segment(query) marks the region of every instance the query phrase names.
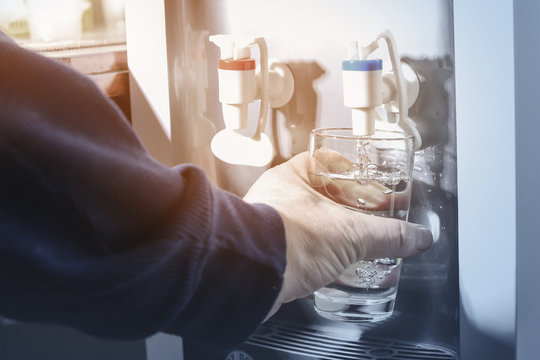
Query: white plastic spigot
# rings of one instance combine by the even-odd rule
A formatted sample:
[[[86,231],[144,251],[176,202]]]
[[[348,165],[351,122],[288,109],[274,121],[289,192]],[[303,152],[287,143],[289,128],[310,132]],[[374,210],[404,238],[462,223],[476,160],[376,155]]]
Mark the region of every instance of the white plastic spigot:
[[[219,91],[219,100],[222,104],[223,116],[226,128],[234,130],[245,129],[248,125],[248,104],[255,100],[256,87],[255,74],[255,59],[250,57],[250,46],[254,46],[254,41],[248,41],[244,39],[235,38],[229,35],[216,35],[209,37],[210,41],[216,44],[221,49],[221,56],[218,65]]]
[[[218,65],[219,95],[219,100],[222,104],[223,117],[225,124],[225,129],[217,133],[212,140],[211,149],[216,156],[223,161],[233,164],[256,166],[264,166],[270,163],[274,155],[274,150],[270,140],[263,132],[266,125],[269,107],[275,107],[282,106],[290,100],[294,87],[292,74],[286,65],[273,63],[269,69],[268,51],[265,39],[261,37],[252,38],[240,37],[229,35],[216,35],[208,37],[210,41],[220,47],[221,53]],[[248,104],[258,98],[261,100],[257,125],[255,133],[250,137],[242,135],[239,131],[248,127]],[[260,55],[260,71],[256,74],[255,59],[251,58],[250,48],[254,46],[258,46]],[[281,89],[278,94],[270,91],[270,89]],[[268,76],[271,70],[273,77]],[[271,87],[270,81],[274,83]]]
[[[376,107],[381,105],[382,60],[378,59],[374,60],[354,59],[355,60],[343,61],[342,66],[343,74],[344,104],[351,109],[353,133],[357,135],[367,136],[375,133],[375,127]]]
[[[392,66],[392,75],[387,75],[385,79],[393,78],[393,86],[395,86],[395,96],[389,95],[384,100],[388,102],[386,108],[391,108],[393,102],[397,100],[399,117],[396,124],[404,131],[414,136],[416,149],[420,148],[422,141],[415,124],[408,116],[408,110],[411,103],[408,96],[408,89],[413,89],[412,94],[416,99],[418,95],[418,84],[410,87],[403,75],[403,70],[394,36],[388,29],[378,35],[375,40],[366,45],[362,46],[355,40],[349,48],[349,60],[342,61],[343,79],[344,105],[351,108],[353,132],[357,135],[371,135],[375,133],[376,107],[382,105],[383,84],[382,59],[367,59],[367,57],[379,47],[378,41],[382,39],[386,41]],[[412,71],[409,66],[408,70]],[[394,115],[393,111],[390,115]]]

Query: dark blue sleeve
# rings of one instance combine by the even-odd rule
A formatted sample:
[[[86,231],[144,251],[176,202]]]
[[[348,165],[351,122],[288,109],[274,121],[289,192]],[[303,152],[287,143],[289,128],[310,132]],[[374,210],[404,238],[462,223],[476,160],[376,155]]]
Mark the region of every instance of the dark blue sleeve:
[[[119,110],[84,76],[64,65],[21,48],[0,32],[0,314],[21,321],[64,324],[101,337],[127,339],[141,338],[162,331],[180,335],[190,340],[225,347],[240,342],[248,336],[268,313],[280,289],[285,265],[285,245],[283,224],[277,212],[266,205],[248,205],[240,199],[209,184],[201,170],[189,164],[170,169],[150,157]]]

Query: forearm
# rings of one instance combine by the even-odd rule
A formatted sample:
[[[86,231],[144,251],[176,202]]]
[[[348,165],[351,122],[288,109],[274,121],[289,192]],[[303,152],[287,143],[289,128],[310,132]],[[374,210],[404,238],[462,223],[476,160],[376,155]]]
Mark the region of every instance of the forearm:
[[[199,169],[187,165],[171,169],[158,163],[147,154],[123,116],[88,79],[65,66],[21,49],[0,34],[0,153],[2,172],[0,183],[0,313],[19,320],[52,322],[73,326],[100,336],[127,338],[143,337],[158,331],[167,331],[202,341],[224,345],[243,340],[266,315],[279,291],[285,264],[285,245],[283,225],[279,216],[273,209],[262,205],[248,205],[233,195],[212,187]]]

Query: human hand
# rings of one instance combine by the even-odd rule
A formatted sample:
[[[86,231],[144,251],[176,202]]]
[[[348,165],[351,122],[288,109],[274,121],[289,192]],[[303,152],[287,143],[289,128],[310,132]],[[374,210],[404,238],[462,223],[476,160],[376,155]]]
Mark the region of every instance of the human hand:
[[[428,229],[422,226],[394,219],[371,216],[350,210],[327,198],[311,187],[308,172],[309,157],[307,153],[301,153],[285,163],[267,171],[258,179],[245,196],[244,200],[250,203],[264,203],[274,208],[281,216],[285,227],[287,263],[282,288],[269,316],[276,312],[282,304],[308,295],[338,278],[347,268],[359,260],[388,257],[397,258],[412,256],[428,249],[432,243],[432,234]]]

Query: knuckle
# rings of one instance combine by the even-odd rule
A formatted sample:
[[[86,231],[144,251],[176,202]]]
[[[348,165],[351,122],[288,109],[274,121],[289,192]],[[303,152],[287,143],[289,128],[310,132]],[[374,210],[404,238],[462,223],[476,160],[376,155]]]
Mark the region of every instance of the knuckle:
[[[410,245],[407,234],[408,232],[408,228],[406,222],[397,220],[392,225],[393,230],[392,231],[393,243],[395,247],[393,250],[397,253],[394,255],[400,257],[408,253],[408,250]]]
[[[398,238],[399,238],[398,245],[399,243],[399,248],[400,250],[404,250],[408,248],[408,243],[406,234],[407,232],[407,226],[405,222],[401,221],[398,222],[399,231]]]

